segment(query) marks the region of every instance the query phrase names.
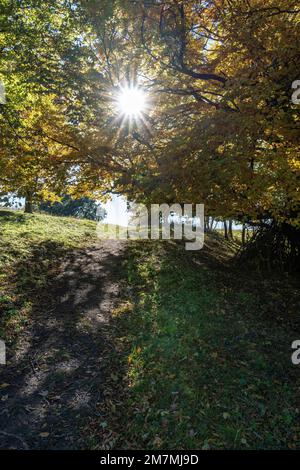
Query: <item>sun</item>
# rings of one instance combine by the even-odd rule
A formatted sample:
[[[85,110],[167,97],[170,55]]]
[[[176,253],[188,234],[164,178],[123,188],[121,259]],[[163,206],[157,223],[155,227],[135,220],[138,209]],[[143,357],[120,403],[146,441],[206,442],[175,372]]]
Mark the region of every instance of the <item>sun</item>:
[[[119,113],[127,117],[136,118],[141,117],[147,106],[146,99],[146,94],[141,88],[133,86],[127,86],[122,88],[119,93],[117,99],[117,106]]]

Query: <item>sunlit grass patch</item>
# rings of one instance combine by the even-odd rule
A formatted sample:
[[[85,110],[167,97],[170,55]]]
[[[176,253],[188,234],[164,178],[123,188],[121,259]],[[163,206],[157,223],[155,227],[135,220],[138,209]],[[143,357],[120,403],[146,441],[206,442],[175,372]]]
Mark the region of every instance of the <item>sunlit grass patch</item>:
[[[0,210],[0,217],[0,337],[7,340],[11,339],[17,335],[26,324],[27,319],[31,312],[31,302],[47,284],[57,262],[70,250],[90,245],[98,240],[96,229],[97,223],[89,220],[77,219],[70,217],[60,217],[43,214],[25,214],[19,211]],[[111,231],[115,227],[109,227]]]

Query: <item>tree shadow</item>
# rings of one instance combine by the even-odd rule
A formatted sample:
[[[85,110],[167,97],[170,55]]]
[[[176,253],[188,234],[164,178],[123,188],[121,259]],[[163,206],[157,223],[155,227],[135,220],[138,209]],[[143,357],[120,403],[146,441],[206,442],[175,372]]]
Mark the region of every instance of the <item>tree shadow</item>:
[[[123,365],[123,372],[127,379],[127,395],[123,398],[118,413],[121,417],[122,429],[118,443],[119,448],[150,449],[200,449],[207,438],[212,438],[217,448],[244,448],[241,439],[248,439],[250,448],[272,448],[287,447],[298,424],[298,413],[294,403],[297,392],[297,371],[291,363],[290,345],[297,334],[295,324],[276,324],[276,319],[266,315],[266,311],[274,312],[274,302],[270,302],[260,278],[253,272],[240,273],[237,269],[229,245],[218,236],[209,239],[204,249],[197,252],[185,251],[182,242],[143,242],[130,243],[126,255],[126,263],[129,297],[114,319],[117,328],[126,340],[120,361]],[[282,290],[276,298],[276,302],[287,300]],[[244,431],[237,439],[238,426]],[[285,426],[288,419],[291,426]]]
[[[295,331],[285,327],[274,330],[271,321],[257,311],[256,293],[248,295],[244,282],[252,273],[241,275],[233,270],[227,244],[217,237],[198,252],[185,252],[181,242],[138,242],[127,243],[107,241],[93,247],[68,251],[60,244],[45,242],[33,248],[30,258],[16,265],[16,284],[20,291],[26,291],[33,304],[30,320],[13,353],[8,351],[9,364],[2,370],[0,384],[10,384],[0,389],[1,398],[0,427],[1,448],[58,449],[109,448],[155,448],[155,439],[173,449],[178,445],[195,448],[208,436],[218,431],[222,445],[232,446],[235,437],[224,423],[223,413],[234,404],[241,410],[235,417],[246,430],[249,423],[257,427],[262,435],[266,446],[276,447],[276,440],[268,442],[267,428],[280,433],[281,442],[284,446],[284,424],[286,411],[294,424],[297,418],[289,405],[278,415],[281,401],[288,392],[290,399],[296,392],[295,370],[290,369],[290,358],[285,349],[294,337]],[[266,398],[244,400],[246,387],[251,387]],[[258,407],[269,409],[266,416],[255,415]],[[150,258],[145,272],[144,258]],[[209,412],[200,403],[209,403]],[[159,256],[151,256],[162,246]],[[188,421],[181,421],[181,416],[189,416]]]
[[[10,210],[6,210],[0,209],[0,221],[1,223],[1,218],[3,218],[12,222],[25,222],[26,220],[26,218],[24,214],[19,212],[15,212]]]
[[[106,368],[106,358],[114,352],[115,345],[110,330],[111,313],[118,300],[120,276],[120,266],[123,250],[120,242],[105,242],[97,246],[66,252],[62,245],[46,242],[34,248],[30,258],[16,266],[17,287],[31,295],[32,309],[28,325],[20,337],[14,352],[8,347],[8,365],[1,370],[1,383],[10,384],[1,390],[3,405],[0,414],[1,439],[1,448],[58,449],[81,449],[89,446],[84,430],[89,424],[89,418],[97,416],[101,423],[101,403],[105,394]],[[57,259],[63,256],[63,261],[58,267]],[[50,253],[52,258],[51,267],[48,262]]]

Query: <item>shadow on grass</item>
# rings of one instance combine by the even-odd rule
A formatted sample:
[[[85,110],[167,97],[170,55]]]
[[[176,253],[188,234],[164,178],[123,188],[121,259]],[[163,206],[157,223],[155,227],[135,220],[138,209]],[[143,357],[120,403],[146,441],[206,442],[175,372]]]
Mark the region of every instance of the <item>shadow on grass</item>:
[[[16,266],[16,289],[32,304],[28,323],[19,337],[16,349],[8,354],[9,363],[1,372],[1,387],[0,435],[2,448],[59,449],[104,448],[180,449],[219,448],[295,448],[299,438],[299,381],[297,370],[290,362],[290,346],[298,333],[285,324],[278,324],[263,313],[274,305],[271,298],[261,295],[267,288],[250,273],[236,273],[230,266],[231,250],[217,237],[208,240],[207,247],[197,253],[184,251],[181,243],[167,242],[138,242],[134,243],[106,242],[98,246],[84,249],[66,250],[61,244],[45,242],[35,246],[27,259]],[[284,301],[277,295],[275,302]]]
[[[0,223],[5,220],[5,221],[18,222],[25,222],[26,218],[27,217],[23,214],[19,212],[14,212],[10,210],[1,210],[0,208]]]
[[[106,375],[112,372],[106,370],[108,357],[114,354],[114,343],[111,337],[110,320],[111,311],[118,298],[119,267],[123,249],[117,244],[105,243],[100,246],[67,251],[63,246],[57,243],[43,242],[33,248],[29,257],[15,266],[16,290],[23,295],[19,302],[31,304],[26,327],[19,335],[15,348],[8,347],[8,365],[2,368],[0,384],[5,385],[0,389],[2,404],[0,415],[0,428],[1,448],[34,449],[76,449],[90,447],[101,441],[101,404],[106,391]],[[98,426],[92,434],[98,434],[95,443],[89,440],[90,433],[85,431],[90,426],[90,419],[96,417]]]
[[[297,336],[297,331],[286,324],[278,324],[260,312],[273,307],[268,298],[263,306],[256,290],[245,289],[243,282],[254,274],[249,272],[242,275],[231,268],[228,256],[224,252],[226,246],[218,242],[218,237],[209,241],[209,245],[199,253],[185,252],[179,243],[137,243],[129,245],[124,264],[128,286],[128,298],[115,312],[116,330],[122,332],[124,382],[127,386],[127,394],[120,406],[118,427],[122,421],[122,431],[117,445],[123,448],[158,449],[259,448],[296,448],[299,435],[299,376],[291,361],[291,343]]]

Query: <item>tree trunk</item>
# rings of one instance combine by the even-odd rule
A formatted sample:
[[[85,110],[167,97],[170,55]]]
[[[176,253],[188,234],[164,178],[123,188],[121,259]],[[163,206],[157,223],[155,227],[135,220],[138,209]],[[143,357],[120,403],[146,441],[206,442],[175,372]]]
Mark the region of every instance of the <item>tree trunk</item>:
[[[242,228],[242,245],[245,245],[246,240],[245,237],[246,233],[245,226],[243,223]]]
[[[228,230],[228,234],[230,239],[233,239],[232,223],[232,222],[231,218],[229,221]]]
[[[33,213],[33,209],[32,196],[30,195],[26,197],[25,203],[25,207],[24,212],[27,213]]]
[[[224,236],[227,241],[228,239],[228,235],[227,222],[228,221],[224,220]]]

